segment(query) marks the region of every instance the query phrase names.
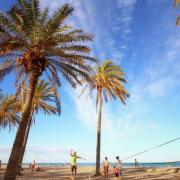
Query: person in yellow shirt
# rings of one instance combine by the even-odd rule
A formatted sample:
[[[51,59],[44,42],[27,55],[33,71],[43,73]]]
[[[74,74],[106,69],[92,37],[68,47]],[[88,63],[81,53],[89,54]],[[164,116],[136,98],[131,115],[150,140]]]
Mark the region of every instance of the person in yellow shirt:
[[[76,177],[77,171],[77,159],[79,158],[80,159],[84,159],[84,158],[77,156],[77,152],[73,150],[71,150],[71,155],[70,153],[71,159],[70,158],[71,169],[72,175],[75,175]]]

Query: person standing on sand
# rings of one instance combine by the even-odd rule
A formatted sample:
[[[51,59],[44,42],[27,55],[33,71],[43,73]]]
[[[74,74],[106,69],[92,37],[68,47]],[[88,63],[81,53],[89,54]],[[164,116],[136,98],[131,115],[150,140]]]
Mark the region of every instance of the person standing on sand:
[[[108,170],[109,164],[108,159],[109,158],[105,157],[104,166],[104,176],[107,177],[108,177]]]
[[[122,163],[120,159],[119,160],[119,156],[116,156],[117,164],[117,166],[115,167],[117,167],[119,172],[119,176],[122,176]]]
[[[80,159],[84,159],[84,158],[77,156],[77,152],[73,150],[71,150],[71,154],[70,155],[71,157],[70,162],[71,166],[71,170],[72,176],[75,175],[76,177],[77,171],[77,159],[79,158]]]
[[[138,166],[138,162],[136,158],[135,160],[135,168],[139,167]]]

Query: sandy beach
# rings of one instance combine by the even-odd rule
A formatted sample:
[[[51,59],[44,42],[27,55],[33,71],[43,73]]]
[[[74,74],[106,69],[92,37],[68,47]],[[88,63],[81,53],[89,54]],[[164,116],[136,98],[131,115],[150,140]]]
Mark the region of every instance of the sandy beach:
[[[25,179],[32,180],[46,179],[51,180],[63,180],[74,179],[85,180],[94,179],[101,180],[106,179],[102,176],[98,177],[94,177],[95,167],[79,167],[78,170],[78,174],[76,178],[72,178],[70,172],[70,167],[68,166],[66,167],[42,167],[40,171],[38,172],[31,172],[30,169],[25,169],[22,171],[22,175],[17,177],[18,180],[27,180]],[[180,180],[180,168],[124,168],[123,170],[123,174],[122,179],[125,180],[138,180],[142,179],[153,180],[172,180]],[[115,180],[118,178],[114,177],[113,170],[114,169],[110,168],[109,173],[109,180]],[[4,176],[5,169],[1,169],[0,172],[0,179],[3,179],[3,174]],[[102,173],[104,172],[101,169]]]

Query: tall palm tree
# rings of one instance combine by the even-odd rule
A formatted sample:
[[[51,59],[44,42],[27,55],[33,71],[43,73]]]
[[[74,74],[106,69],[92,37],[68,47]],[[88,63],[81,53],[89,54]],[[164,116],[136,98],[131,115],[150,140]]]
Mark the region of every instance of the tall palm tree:
[[[33,118],[35,122],[35,112],[36,114],[40,111],[41,111],[45,114],[52,115],[50,114],[55,114],[59,113],[60,115],[60,112],[56,106],[48,104],[49,103],[53,103],[58,104],[61,102],[57,102],[57,101],[52,88],[48,83],[43,80],[39,80],[41,81],[38,81],[33,99],[32,106],[32,111],[28,121],[28,125],[26,131],[23,144],[23,149],[19,163],[19,167],[20,168],[23,160],[24,155],[28,138],[31,126]],[[25,83],[23,83],[21,87],[21,91],[20,91],[18,100],[17,104],[19,104],[19,106],[18,106],[20,111],[23,109],[24,101],[25,98],[27,93],[27,87]],[[19,169],[19,173],[20,171],[20,169]]]
[[[102,110],[103,100],[107,101],[113,99],[119,99],[124,105],[125,103],[125,99],[129,96],[127,92],[123,86],[123,82],[124,84],[126,82],[124,78],[125,74],[123,72],[120,67],[112,63],[112,61],[104,61],[103,63],[96,68],[94,72],[90,75],[91,81],[91,83],[87,83],[83,80],[82,82],[86,83],[83,90],[82,89],[82,93],[86,90],[88,90],[92,95],[92,91],[95,90],[97,94],[96,99],[96,106],[98,106],[98,112],[97,133],[97,137],[96,156],[96,176],[100,175],[100,155],[101,135],[101,120]]]
[[[24,81],[28,78],[28,90],[26,100],[23,109],[18,129],[5,174],[5,180],[14,180],[16,177],[16,173],[21,154],[23,141],[28,123],[28,119],[31,113],[32,107],[32,103],[38,79],[42,74],[47,75],[49,82],[53,87],[55,93],[58,95],[57,90],[57,86],[61,86],[61,82],[59,78],[60,73],[74,88],[77,84],[81,84],[79,79],[81,78],[89,80],[88,73],[91,69],[88,63],[96,60],[89,55],[90,48],[82,44],[83,42],[92,41],[92,36],[78,29],[74,29],[71,27],[64,24],[64,21],[72,14],[73,8],[68,4],[66,4],[49,15],[47,8],[43,10],[40,9],[39,0],[17,0],[17,3],[8,11],[4,13],[0,12],[0,81],[6,75],[13,71],[16,73],[16,85],[18,81]]]
[[[179,5],[180,4],[180,0],[174,0],[174,5],[175,7]],[[180,15],[179,15],[176,20],[176,25],[180,25]]]
[[[16,104],[17,101],[15,97],[14,96],[10,96],[6,95],[4,97],[1,93],[0,100],[0,127],[6,128],[8,125],[9,129],[10,129],[16,125],[18,124],[19,120],[18,110]]]

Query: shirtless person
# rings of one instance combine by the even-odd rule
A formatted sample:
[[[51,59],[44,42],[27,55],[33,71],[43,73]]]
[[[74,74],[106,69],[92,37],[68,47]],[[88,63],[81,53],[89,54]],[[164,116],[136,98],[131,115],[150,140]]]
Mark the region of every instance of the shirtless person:
[[[107,177],[108,177],[108,170],[109,164],[108,159],[109,158],[105,157],[104,166],[104,176]]]

